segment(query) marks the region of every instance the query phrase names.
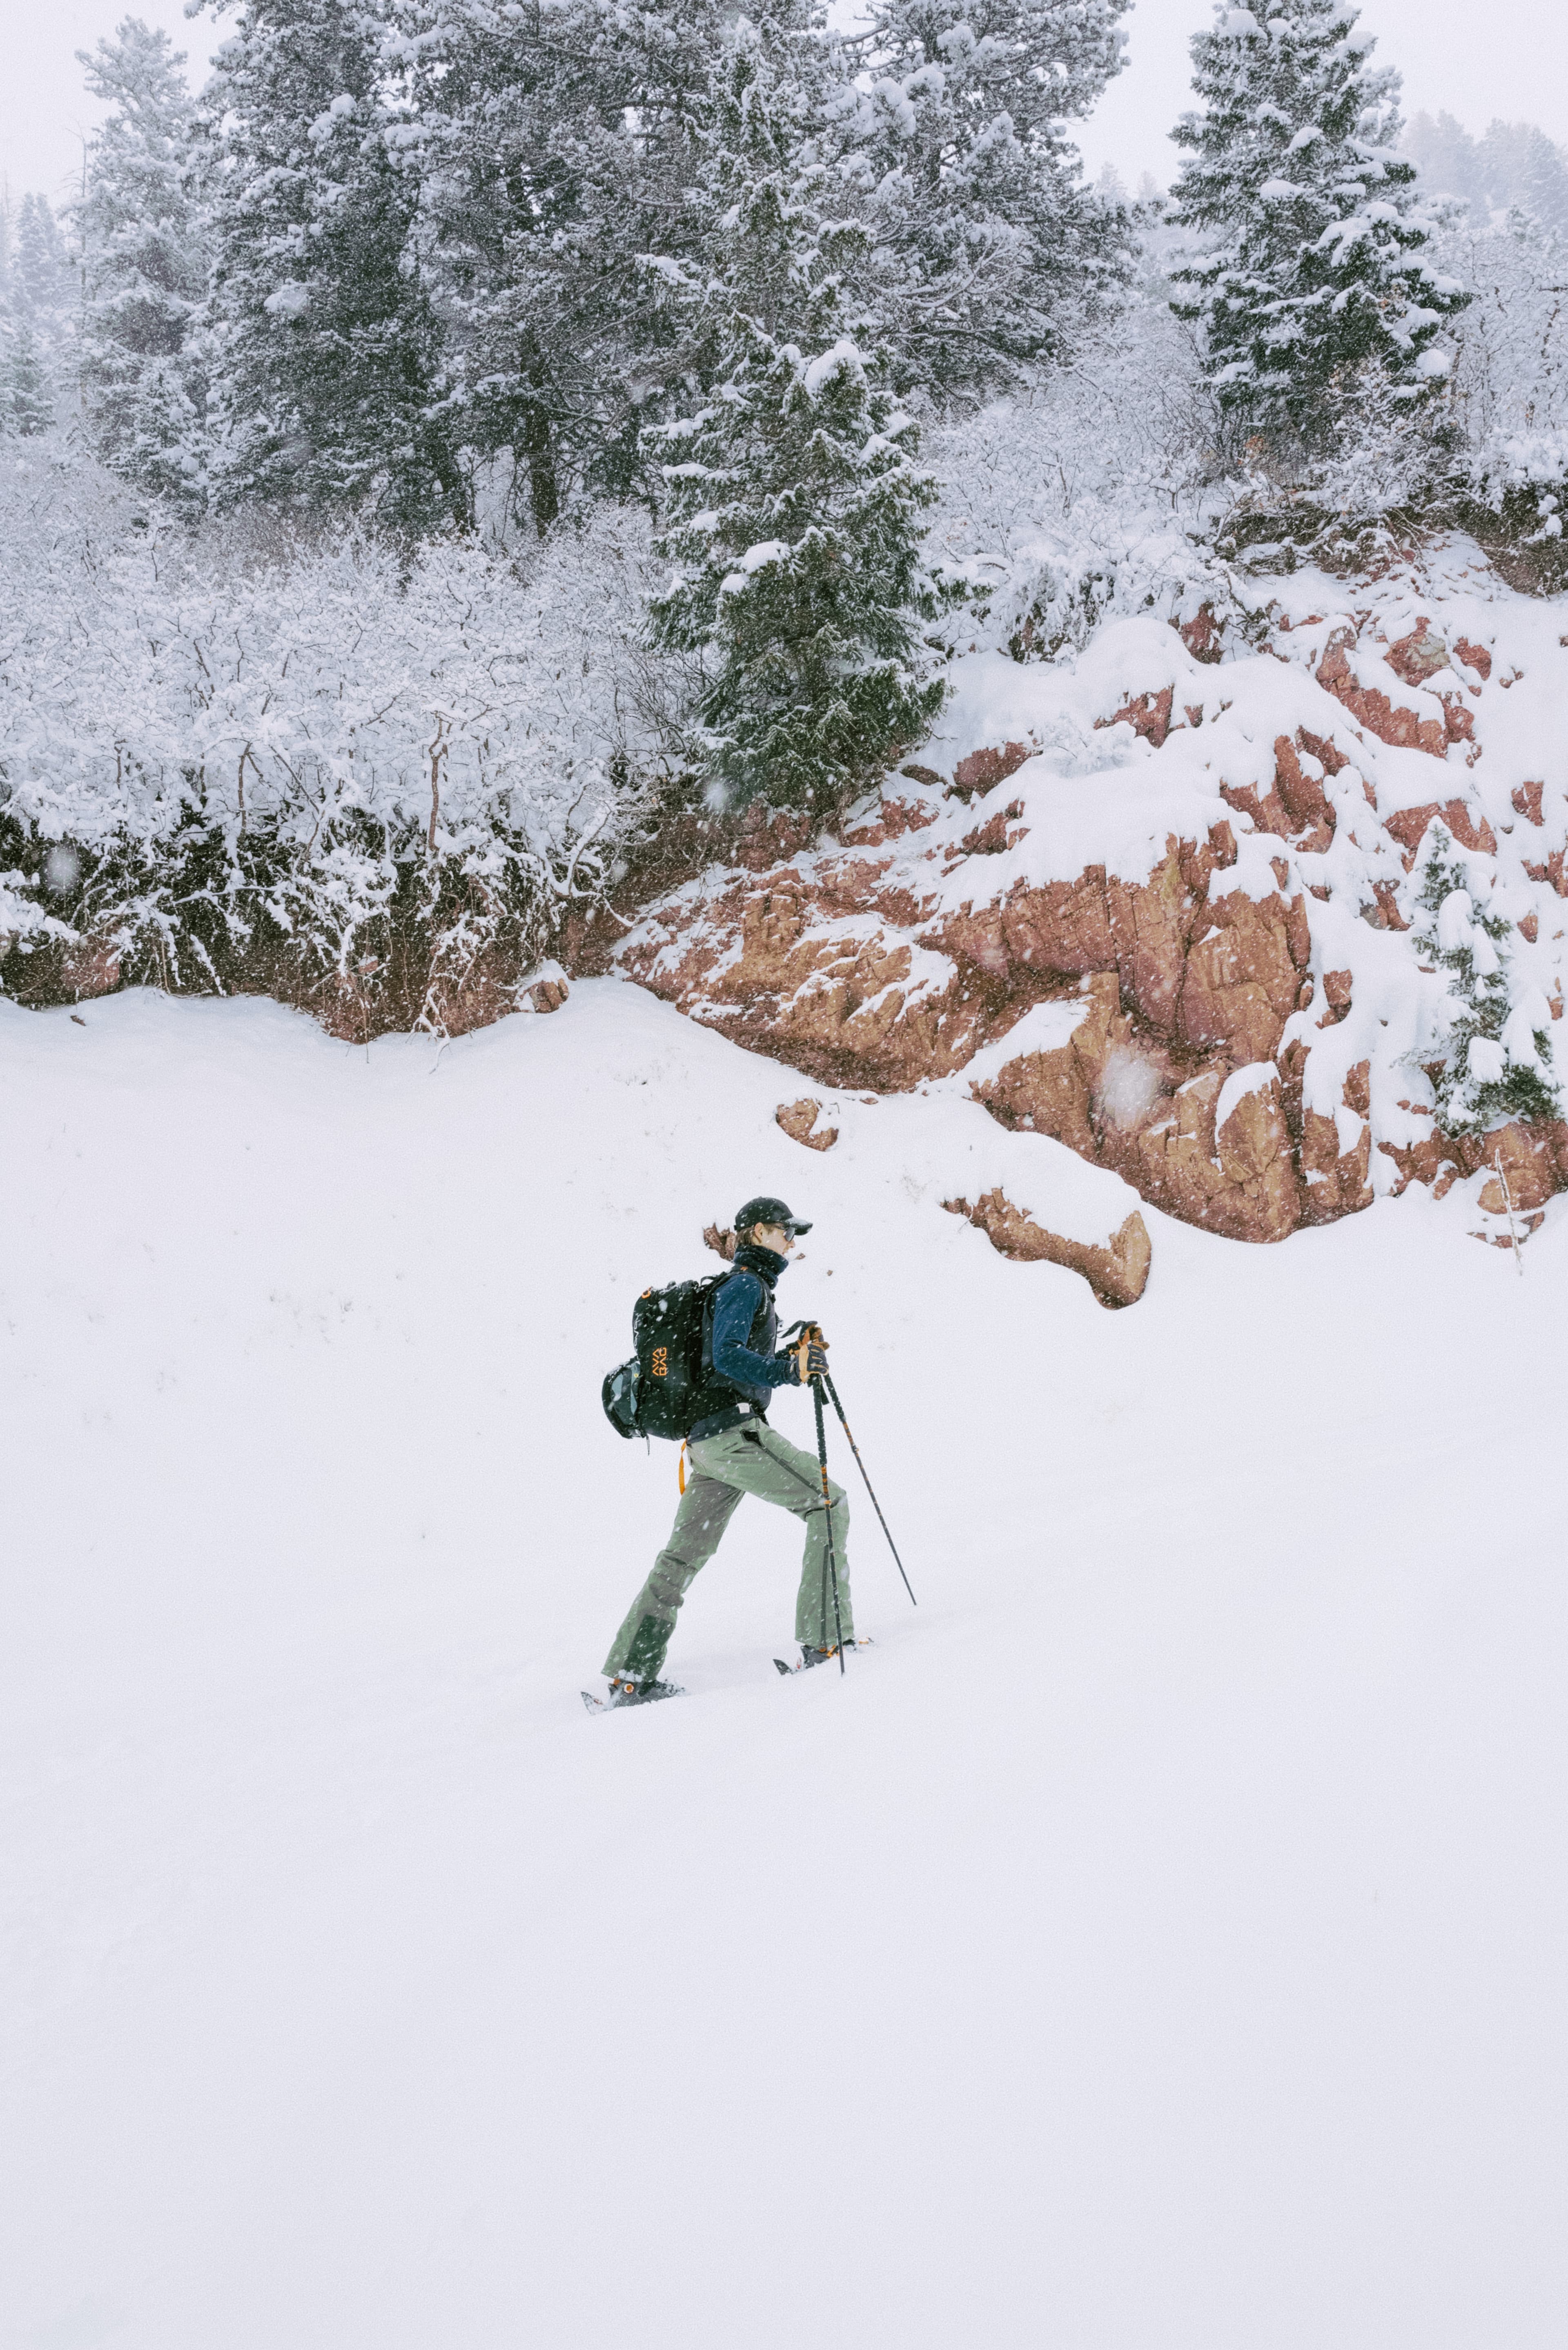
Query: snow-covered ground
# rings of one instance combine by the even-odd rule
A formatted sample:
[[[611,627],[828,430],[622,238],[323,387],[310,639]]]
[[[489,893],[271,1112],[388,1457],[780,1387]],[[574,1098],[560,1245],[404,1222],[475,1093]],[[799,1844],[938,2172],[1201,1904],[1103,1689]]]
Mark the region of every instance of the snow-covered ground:
[[[630,988],[606,981],[446,1048],[404,1037],[350,1051],[274,1004],[114,996],[71,1015],[0,1009],[5,1400],[0,2341],[29,2350],[495,2350],[504,2345],[937,2350],[1542,2350],[1568,2339],[1568,1961],[1561,1814],[1567,1747],[1561,1425],[1568,1210],[1557,1203],[1517,1270],[1420,1191],[1271,1249],[1231,1245],[1158,1216],[1145,1300],[1112,1314],[1070,1272],[1007,1263],[940,1201],[953,1104],[847,1103],[834,1151],[804,1152],[772,1120],[799,1084]],[[850,1670],[784,1684],[795,1529],[752,1504],[694,1591],[672,1653],[685,1700],[598,1721],[579,1701],[675,1505],[675,1452],[618,1443],[597,1398],[642,1284],[710,1268],[700,1228],[767,1188],[817,1221],[780,1304],[826,1322],[842,1390],[921,1602],[911,1611],[854,1477],[857,1613],[877,1643]],[[803,1398],[776,1418],[808,1440]]]

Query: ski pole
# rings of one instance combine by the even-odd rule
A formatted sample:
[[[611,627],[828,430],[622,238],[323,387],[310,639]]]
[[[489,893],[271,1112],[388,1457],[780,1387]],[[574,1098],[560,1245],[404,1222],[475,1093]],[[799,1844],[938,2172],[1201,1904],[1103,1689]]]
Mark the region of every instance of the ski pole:
[[[846,1437],[912,1605],[919,1605],[916,1597],[850,1428],[830,1371],[821,1375]],[[802,1321],[795,1323],[785,1336],[786,1339],[798,1332],[820,1341],[820,1326],[814,1322]]]
[[[918,1604],[878,1501],[867,1471],[841,1404],[830,1373],[823,1376],[835,1409],[839,1419],[888,1543],[912,1605]]]
[[[818,1375],[811,1380],[814,1395],[818,1454],[826,1524],[828,1565],[831,1570],[836,1636],[842,1676],[846,1669],[830,1492],[826,1460],[822,1376]]]

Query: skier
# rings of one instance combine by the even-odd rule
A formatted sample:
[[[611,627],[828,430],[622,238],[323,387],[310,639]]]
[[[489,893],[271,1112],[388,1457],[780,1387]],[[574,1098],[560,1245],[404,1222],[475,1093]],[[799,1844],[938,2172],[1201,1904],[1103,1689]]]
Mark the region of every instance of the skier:
[[[713,1555],[741,1499],[749,1493],[789,1510],[805,1523],[805,1552],[794,1627],[805,1669],[836,1657],[840,1630],[846,1645],[854,1642],[846,1555],[848,1509],[844,1489],[830,1482],[833,1556],[830,1562],[820,1463],[769,1427],[765,1410],[774,1388],[805,1385],[826,1367],[826,1342],[809,1336],[776,1352],[777,1319],[773,1293],[796,1239],[812,1226],[794,1218],[783,1200],[766,1195],[749,1200],[736,1216],[734,1268],[712,1295],[711,1369],[688,1437],[693,1471],[677,1510],[672,1533],[621,1627],[603,1668],[610,1681],[608,1706],[639,1703],[675,1693],[659,1676],[680,1607],[696,1575]]]

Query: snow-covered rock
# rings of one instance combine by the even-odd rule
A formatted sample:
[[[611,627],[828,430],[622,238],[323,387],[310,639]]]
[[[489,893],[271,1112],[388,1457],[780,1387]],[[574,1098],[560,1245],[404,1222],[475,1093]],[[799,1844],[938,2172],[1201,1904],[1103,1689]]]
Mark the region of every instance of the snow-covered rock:
[[[1234,1237],[1269,1241],[1365,1207],[1378,1189],[1468,1177],[1495,1156],[1500,1138],[1437,1136],[1423,1060],[1440,1027],[1445,979],[1422,965],[1413,868],[1434,822],[1515,930],[1511,972],[1531,1024],[1501,1050],[1528,1055],[1562,1017],[1568,776],[1555,715],[1568,678],[1560,608],[1506,588],[1469,541],[1454,539],[1377,579],[1347,583],[1308,570],[1258,584],[1251,639],[1225,641],[1210,613],[1178,628],[1154,617],[1116,619],[1050,663],[981,649],[959,660],[940,730],[836,837],[812,844],[798,820],[752,816],[735,855],[637,909],[614,965],[699,1019],[833,1084],[890,1092],[954,1083],[972,1091],[1004,1125],[1057,1138],[1173,1213]],[[1568,1179],[1568,1130],[1536,1121],[1501,1142],[1529,1213]]]

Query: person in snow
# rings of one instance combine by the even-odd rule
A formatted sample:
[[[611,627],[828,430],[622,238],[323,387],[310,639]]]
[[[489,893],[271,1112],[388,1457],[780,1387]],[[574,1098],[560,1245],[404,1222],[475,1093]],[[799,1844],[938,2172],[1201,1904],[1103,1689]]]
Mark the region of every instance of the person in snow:
[[[680,1608],[698,1572],[711,1558],[742,1496],[751,1494],[793,1513],[805,1523],[805,1551],[794,1621],[805,1669],[836,1657],[838,1626],[846,1645],[854,1641],[847,1564],[848,1501],[841,1486],[829,1482],[833,1553],[831,1565],[821,1469],[815,1457],[793,1445],[768,1425],[765,1410],[776,1388],[805,1385],[827,1366],[825,1345],[813,1336],[778,1351],[774,1288],[798,1236],[811,1230],[774,1196],[749,1200],[736,1216],[733,1268],[712,1295],[711,1369],[689,1437],[692,1468],[667,1544],[626,1617],[603,1668],[611,1683],[609,1704],[634,1703],[672,1693],[659,1678]],[[832,1584],[836,1566],[836,1627]]]

